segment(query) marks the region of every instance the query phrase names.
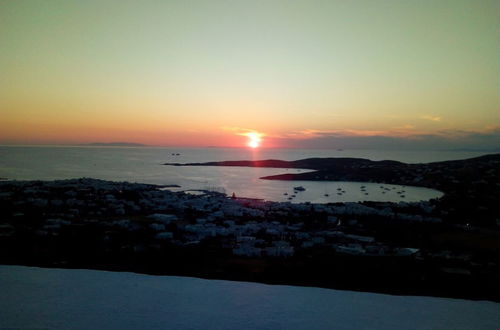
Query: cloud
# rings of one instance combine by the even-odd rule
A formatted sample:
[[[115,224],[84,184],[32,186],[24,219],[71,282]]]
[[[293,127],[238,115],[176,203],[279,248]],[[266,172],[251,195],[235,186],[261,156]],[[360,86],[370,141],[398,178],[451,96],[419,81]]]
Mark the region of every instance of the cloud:
[[[433,132],[420,131],[415,126],[407,124],[398,126],[388,131],[378,130],[356,130],[352,129],[334,130],[307,129],[274,135],[261,132],[248,128],[227,126],[220,128],[240,136],[255,136],[259,138],[266,137],[266,145],[276,147],[294,148],[329,149],[396,149],[419,150],[440,150],[459,149],[482,150],[493,150],[500,151],[500,127],[492,126],[478,131],[450,129]]]
[[[395,129],[400,130],[413,130],[417,127],[416,126],[408,124],[406,124],[404,125],[395,127]]]
[[[442,117],[434,115],[424,115],[419,118],[421,119],[427,120],[431,121],[438,122],[442,120]]]
[[[247,136],[250,134],[252,134],[257,135],[261,137],[266,136],[266,134],[262,132],[258,131],[254,129],[245,128],[232,126],[224,126],[220,128],[223,130],[233,132],[234,134],[243,136]]]
[[[313,138],[328,137],[337,137],[341,138],[348,137],[367,137],[378,136],[399,137],[403,137],[415,134],[422,133],[416,130],[416,127],[412,125],[407,124],[400,126],[394,127],[390,130],[359,130],[351,129],[323,130],[309,129],[291,132],[275,137],[284,138],[309,139]]]
[[[328,136],[332,137],[335,136],[339,137],[350,136],[366,136],[381,135],[387,131],[373,130],[323,130],[307,129],[305,130],[297,131],[289,133],[282,135],[282,137],[292,137],[300,139],[308,139],[312,138]]]
[[[349,149],[400,149],[417,150],[471,149],[478,150],[500,150],[500,130],[498,128],[482,131],[445,130],[430,134],[428,133],[420,133],[404,134],[402,133],[412,129],[408,127],[396,132],[362,131],[351,130],[335,131],[330,131],[308,130],[304,131],[306,134],[301,135],[297,132],[284,136],[272,138],[272,144],[276,146],[298,148],[330,148],[334,149],[338,148]]]

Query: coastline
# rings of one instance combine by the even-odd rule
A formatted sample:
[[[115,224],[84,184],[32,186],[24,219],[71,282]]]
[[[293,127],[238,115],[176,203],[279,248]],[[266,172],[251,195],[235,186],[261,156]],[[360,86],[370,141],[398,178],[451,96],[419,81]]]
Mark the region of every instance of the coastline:
[[[456,160],[435,162],[419,164],[408,164],[397,161],[375,161],[359,158],[311,158],[294,161],[273,160],[243,161],[232,161],[197,163],[167,163],[163,165],[178,166],[226,166],[249,167],[291,168],[313,170],[308,172],[292,174],[283,174],[261,177],[266,180],[342,181],[365,182],[371,182],[430,188],[441,191],[445,194],[440,200],[441,207],[450,213],[449,220],[458,223],[493,227],[497,226],[497,219],[500,219],[500,204],[496,201],[500,200],[500,154],[491,154],[463,160]]]

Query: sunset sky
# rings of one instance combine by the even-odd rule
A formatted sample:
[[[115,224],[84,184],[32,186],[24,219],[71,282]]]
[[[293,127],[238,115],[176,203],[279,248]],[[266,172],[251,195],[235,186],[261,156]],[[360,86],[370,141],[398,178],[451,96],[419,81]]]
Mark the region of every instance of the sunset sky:
[[[0,144],[69,144],[122,141],[168,146],[244,146],[250,135],[259,137],[263,147],[308,147],[312,148],[430,146],[484,148],[500,146],[500,6],[498,1],[405,1],[333,1],[256,1],[21,1],[0,0]]]

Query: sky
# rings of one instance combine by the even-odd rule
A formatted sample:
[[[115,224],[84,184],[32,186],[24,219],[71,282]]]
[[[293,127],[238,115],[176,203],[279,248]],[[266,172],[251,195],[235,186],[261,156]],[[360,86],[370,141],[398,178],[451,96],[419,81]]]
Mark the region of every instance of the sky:
[[[0,0],[0,144],[70,144],[123,141],[166,146],[244,146],[258,138],[260,147],[317,148],[431,148],[492,148],[500,146],[500,4],[496,1],[464,0],[294,1],[238,1],[197,1],[183,0],[161,1],[18,1]]]

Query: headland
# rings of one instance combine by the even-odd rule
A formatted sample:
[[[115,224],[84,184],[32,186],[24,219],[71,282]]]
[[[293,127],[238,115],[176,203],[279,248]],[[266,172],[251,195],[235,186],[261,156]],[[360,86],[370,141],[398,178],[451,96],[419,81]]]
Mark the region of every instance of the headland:
[[[495,227],[500,216],[500,154],[492,154],[469,159],[428,163],[412,164],[389,160],[383,161],[374,161],[358,158],[312,158],[293,161],[274,160],[240,161],[230,161],[180,164],[176,163],[168,163],[164,165],[181,166],[226,166],[309,169],[313,171],[291,174],[282,174],[264,177],[260,179],[273,180],[346,181],[383,183],[410,186],[417,186],[435,189],[446,193],[437,203],[447,214],[447,220],[456,223]]]

